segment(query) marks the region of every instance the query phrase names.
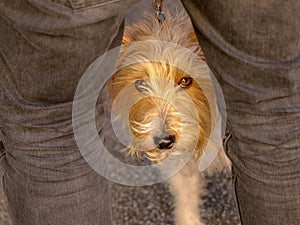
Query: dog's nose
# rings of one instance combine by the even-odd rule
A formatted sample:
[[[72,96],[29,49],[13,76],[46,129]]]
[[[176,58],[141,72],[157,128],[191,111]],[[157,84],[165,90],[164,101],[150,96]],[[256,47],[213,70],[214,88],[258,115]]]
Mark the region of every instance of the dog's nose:
[[[173,135],[169,135],[171,136],[159,137],[154,137],[154,142],[159,149],[169,149],[173,147],[175,140],[175,136]]]

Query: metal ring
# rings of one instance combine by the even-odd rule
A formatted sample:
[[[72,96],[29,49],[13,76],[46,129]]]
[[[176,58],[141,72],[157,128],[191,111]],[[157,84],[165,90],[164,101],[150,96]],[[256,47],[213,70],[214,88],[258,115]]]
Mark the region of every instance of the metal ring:
[[[163,1],[161,0],[153,0],[152,6],[154,10],[159,11],[161,11],[163,6]]]

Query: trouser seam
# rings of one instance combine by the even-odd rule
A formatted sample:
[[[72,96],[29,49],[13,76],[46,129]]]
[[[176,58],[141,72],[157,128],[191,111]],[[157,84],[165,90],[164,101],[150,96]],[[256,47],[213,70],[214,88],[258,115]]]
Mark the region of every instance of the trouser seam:
[[[234,171],[233,166],[232,168],[233,182],[234,188],[234,192],[235,194],[237,207],[241,223],[241,225],[244,225],[242,216],[240,207],[239,198],[237,192],[237,177]]]

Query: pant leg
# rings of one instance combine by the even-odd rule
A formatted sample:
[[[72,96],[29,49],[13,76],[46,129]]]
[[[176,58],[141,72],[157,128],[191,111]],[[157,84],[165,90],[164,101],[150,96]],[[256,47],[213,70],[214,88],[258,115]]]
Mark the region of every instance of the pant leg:
[[[224,94],[227,110],[227,126],[233,136],[228,143],[227,153],[233,165],[236,192],[241,218],[244,225],[300,225],[300,90],[300,47],[299,43],[300,25],[300,2],[295,0],[284,1],[236,0],[212,0],[208,1],[200,0],[181,0],[191,17],[204,52],[209,66],[219,81]]]
[[[2,147],[6,153],[1,163],[4,169],[4,189],[9,202],[8,209],[14,225],[108,225],[112,224],[109,198],[106,180],[93,171],[84,160],[80,154],[73,135],[72,118],[72,102],[76,87],[82,75],[92,61],[108,50],[118,45],[122,37],[122,23],[127,7],[133,4],[134,0],[111,1],[107,0],[58,0],[54,1],[44,0],[2,0],[0,6],[0,120]],[[100,131],[103,120],[101,116],[96,121]],[[96,114],[101,115],[102,108],[100,102]]]

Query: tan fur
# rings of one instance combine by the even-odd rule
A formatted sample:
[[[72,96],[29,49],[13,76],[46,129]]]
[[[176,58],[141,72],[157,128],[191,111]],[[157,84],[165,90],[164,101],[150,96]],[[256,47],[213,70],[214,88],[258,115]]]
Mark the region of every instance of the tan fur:
[[[192,151],[190,144],[192,140],[196,139],[196,150],[192,153],[194,157],[184,168],[169,181],[171,191],[174,195],[176,204],[175,211],[176,225],[201,225],[199,218],[199,206],[200,182],[196,163],[207,143],[211,130],[211,115],[207,97],[204,92],[203,87],[212,92],[211,84],[208,80],[208,75],[204,78],[199,72],[203,65],[189,55],[178,50],[171,44],[159,42],[148,42],[137,46],[129,44],[136,42],[154,40],[164,41],[178,45],[188,49],[204,60],[203,54],[199,45],[188,17],[182,14],[172,17],[167,13],[164,23],[159,23],[155,16],[148,16],[146,20],[126,28],[119,60],[115,73],[112,78],[110,89],[112,94],[112,109],[115,102],[119,101],[119,105],[116,109],[117,118],[124,120],[128,119],[132,140],[127,149],[130,154],[141,157],[143,152],[149,160],[159,162],[169,155],[178,155],[184,151]],[[153,146],[151,142],[153,136],[157,135],[162,126],[168,134],[175,136],[176,141],[174,147],[166,151]],[[181,79],[190,76],[194,76],[193,83],[188,87],[183,89],[177,85]],[[145,93],[141,93],[134,86],[134,82],[142,78],[147,84]],[[122,110],[133,102],[135,101],[130,109]],[[193,131],[197,127],[200,131],[200,135]],[[130,60],[139,62],[127,65]],[[128,87],[128,91],[123,93],[124,87]],[[179,62],[182,69],[176,68]],[[184,71],[192,71],[193,74],[188,74]],[[187,96],[192,102],[186,101]],[[178,112],[178,107],[183,110]],[[149,57],[153,61],[148,61]],[[201,85],[195,81],[200,81]],[[121,96],[121,100],[117,100]]]

